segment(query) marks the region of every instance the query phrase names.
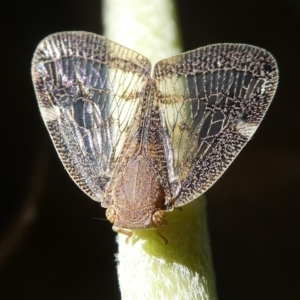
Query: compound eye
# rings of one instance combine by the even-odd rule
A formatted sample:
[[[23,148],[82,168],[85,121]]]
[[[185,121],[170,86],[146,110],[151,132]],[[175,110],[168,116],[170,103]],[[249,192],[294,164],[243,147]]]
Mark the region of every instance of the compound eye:
[[[116,211],[113,206],[109,206],[106,210],[105,215],[106,213],[106,217],[113,225],[116,220],[117,214],[116,216]]]

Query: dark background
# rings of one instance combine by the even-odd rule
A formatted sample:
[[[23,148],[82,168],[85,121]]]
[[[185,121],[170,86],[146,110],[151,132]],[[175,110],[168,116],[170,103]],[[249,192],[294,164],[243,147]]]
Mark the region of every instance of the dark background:
[[[33,53],[40,40],[51,33],[68,30],[83,30],[101,33],[100,3],[96,1],[62,1],[54,0],[50,1],[24,1],[2,4],[1,59],[1,98],[2,102],[1,111],[1,173],[2,193],[0,204],[0,299],[120,299],[114,255],[117,251],[115,236],[108,221],[103,221],[104,209],[81,192],[64,171],[40,117],[30,77],[30,66]],[[181,26],[184,49],[189,50],[208,44],[222,42],[238,42],[256,45],[269,50],[278,61],[280,73],[279,87],[273,103],[255,137],[247,146],[220,180],[207,192],[208,204],[208,218],[219,300],[233,300],[300,299],[299,229],[300,197],[300,101],[299,97],[300,81],[300,38],[300,5],[298,0],[283,1],[265,0],[242,1],[238,0],[190,1],[180,0],[178,4],[178,18]]]

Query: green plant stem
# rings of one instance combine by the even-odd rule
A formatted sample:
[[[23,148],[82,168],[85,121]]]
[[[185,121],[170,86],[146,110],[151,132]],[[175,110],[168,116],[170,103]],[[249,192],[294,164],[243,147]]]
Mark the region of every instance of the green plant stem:
[[[132,238],[126,243],[126,236],[119,234],[117,240],[119,245],[118,262],[118,275],[122,299],[127,300],[153,299],[157,300],[178,299],[212,300],[216,299],[215,283],[210,250],[209,239],[206,223],[205,201],[202,197],[184,206],[181,211],[176,209],[172,212],[167,214],[168,225],[163,232],[169,242],[166,246],[162,239],[157,235],[155,230],[135,230]],[[149,58],[153,65],[158,61],[181,52],[179,35],[176,21],[174,3],[170,0],[153,0],[149,1],[137,0],[103,0],[103,9],[104,34],[107,38],[138,52]]]

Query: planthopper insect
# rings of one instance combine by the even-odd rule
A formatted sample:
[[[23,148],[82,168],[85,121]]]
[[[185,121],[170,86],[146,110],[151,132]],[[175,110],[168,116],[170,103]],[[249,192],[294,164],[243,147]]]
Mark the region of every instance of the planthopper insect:
[[[247,44],[216,44],[203,47],[168,58],[156,63],[151,77],[151,65],[148,59],[137,53],[96,34],[84,32],[64,32],[51,35],[42,40],[35,51],[32,63],[32,77],[42,117],[64,166],[74,181],[86,194],[106,208],[106,215],[115,231],[131,236],[134,229],[156,228],[159,236],[166,242],[162,232],[166,224],[165,213],[192,201],[206,191],[224,172],[252,136],[261,122],[276,91],[278,80],[278,71],[276,62],[272,55],[265,50]]]

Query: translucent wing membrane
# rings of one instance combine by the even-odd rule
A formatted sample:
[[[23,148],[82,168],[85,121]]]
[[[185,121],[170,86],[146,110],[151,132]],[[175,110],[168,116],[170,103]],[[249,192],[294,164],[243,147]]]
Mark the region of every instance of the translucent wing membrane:
[[[217,44],[201,48],[161,61],[155,66],[154,77],[156,88],[156,96],[159,107],[162,127],[161,132],[165,151],[169,182],[176,186],[177,194],[172,195],[176,198],[174,206],[180,206],[196,198],[208,189],[223,173],[254,133],[261,121],[273,97],[277,86],[278,72],[275,59],[266,51],[253,46],[234,44]]]
[[[70,175],[80,188],[96,201],[102,201],[108,184],[121,157],[126,154],[125,144],[130,144],[139,131],[144,118],[145,108],[149,91],[150,63],[147,59],[133,51],[112,42],[103,37],[91,33],[79,32],[67,32],[50,35],[40,43],[34,55],[32,66],[32,74],[36,92],[42,116],[62,161]]]
[[[161,233],[166,224],[163,213],[192,201],[203,193],[221,176],[254,133],[263,118],[276,90],[278,81],[278,71],[275,59],[266,51],[253,46],[237,44],[219,44],[207,46],[166,59],[156,64],[152,80],[150,76],[151,64],[146,58],[101,36],[84,32],[65,32],[51,35],[42,41],[35,52],[32,64],[32,76],[42,116],[61,159],[70,175],[80,188],[107,209],[106,215],[114,225],[114,230],[132,236],[130,229],[157,227],[158,234],[167,242]]]

